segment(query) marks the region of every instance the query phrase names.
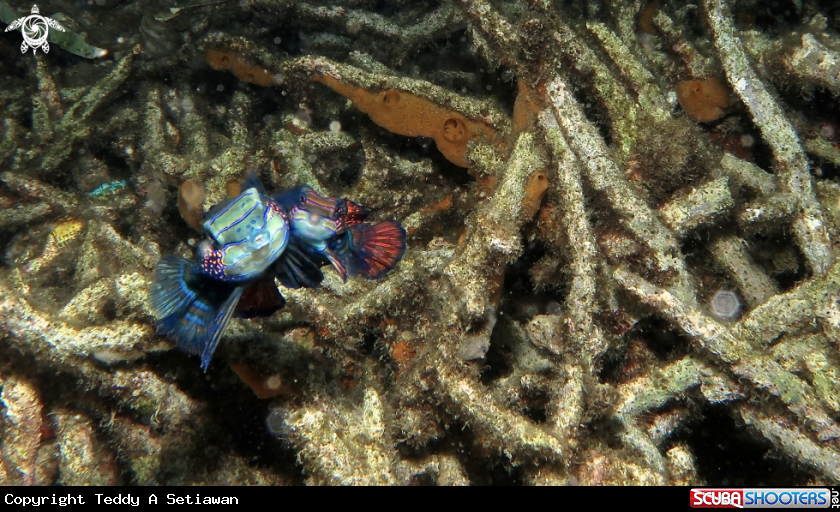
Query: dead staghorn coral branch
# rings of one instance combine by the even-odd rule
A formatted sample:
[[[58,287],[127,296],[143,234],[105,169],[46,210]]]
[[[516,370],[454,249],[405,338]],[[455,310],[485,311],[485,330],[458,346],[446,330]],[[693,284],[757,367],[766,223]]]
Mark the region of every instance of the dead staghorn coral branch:
[[[813,34],[807,33],[801,36],[801,45],[794,50],[784,61],[790,71],[802,79],[812,81],[827,88],[835,94],[840,94],[840,52],[829,48],[817,40]]]
[[[547,85],[548,97],[557,119],[572,149],[583,164],[593,187],[606,193],[621,219],[629,230],[650,247],[660,272],[675,274],[673,288],[681,300],[691,303],[695,301],[694,285],[682,259],[677,256],[679,252],[677,241],[672,232],[663,225],[658,216],[636,193],[610,157],[610,152],[594,126],[585,118],[580,106],[568,92],[564,83],[558,77]]]
[[[730,210],[733,205],[733,201],[726,178],[719,178],[694,189],[686,196],[676,198],[659,208],[659,214],[665,224],[678,236],[683,236],[690,231],[704,225],[709,225],[715,223]]]
[[[475,427],[483,435],[493,440],[493,444],[502,448],[506,454],[514,460],[518,460],[537,455],[556,461],[565,461],[567,454],[565,440],[549,429],[531,422],[526,418],[510,414],[495,401],[494,397],[482,390],[483,386],[471,378],[467,378],[452,365],[448,364],[437,371],[436,377],[444,394],[441,398],[451,401],[453,412],[466,417]]]
[[[499,288],[498,277],[503,274],[505,265],[513,261],[521,254],[522,248],[519,235],[520,227],[528,220],[523,213],[523,204],[528,178],[536,171],[543,168],[545,164],[535,149],[533,134],[525,132],[519,136],[499,185],[490,201],[466,221],[472,232],[463,251],[445,270],[458,297],[458,310],[462,312],[464,320],[468,323],[482,317],[489,308],[494,307],[487,292]]]
[[[789,456],[814,467],[821,473],[834,481],[840,480],[840,453],[820,443],[816,443],[797,429],[787,425],[783,418],[769,416],[759,408],[754,406],[742,405],[739,410],[742,419],[749,426],[755,429],[763,436]]]
[[[762,389],[779,398],[790,410],[801,418],[803,426],[814,432],[820,441],[840,438],[840,429],[825,411],[825,404],[819,403],[811,386],[767,356],[748,338],[738,337],[737,332],[717,322],[698,310],[680,301],[670,293],[642,279],[626,269],[619,267],[614,272],[615,280],[636,298],[659,311],[694,340],[702,348],[719,361],[727,365],[735,374],[750,380],[757,389]]]
[[[557,186],[562,192],[559,197],[566,237],[569,243],[576,248],[572,256],[571,267],[572,280],[569,294],[566,300],[566,309],[569,315],[568,335],[577,347],[578,355],[587,357],[586,366],[591,365],[594,357],[605,349],[606,343],[603,333],[594,320],[599,309],[598,302],[598,272],[596,267],[603,259],[598,249],[584,207],[585,202],[580,173],[582,165],[568,145],[553,114],[546,109],[540,112],[539,121],[557,167]]]
[[[328,24],[347,34],[354,35],[360,33],[387,40],[388,61],[399,65],[405,58],[408,53],[429,42],[446,36],[460,27],[459,13],[450,0],[444,0],[437,9],[419,20],[412,18],[404,26],[394,22],[384,16],[364,10],[359,10],[348,7],[335,7],[317,6],[304,2],[295,2],[295,13],[303,23],[321,25]]]
[[[736,283],[748,307],[753,308],[764,303],[778,292],[776,285],[766,273],[753,262],[746,249],[744,242],[733,236],[720,236],[713,241],[710,248],[714,257],[719,264]]]
[[[712,77],[712,66],[708,58],[702,55],[688,38],[682,29],[661,9],[657,9],[652,20],[658,30],[662,32],[667,42],[671,45],[672,49],[680,55],[685,63],[685,64],[692,79],[699,80]]]
[[[664,96],[659,89],[652,74],[639,62],[617,36],[602,23],[588,23],[587,27],[597,38],[612,60],[618,67],[624,78],[630,81],[637,90],[639,103],[643,110],[651,114],[653,118],[660,121],[670,118],[670,114],[666,105]]]
[[[777,340],[785,332],[795,331],[796,327],[802,328],[818,318],[824,318],[825,312],[830,310],[832,301],[840,294],[840,264],[836,264],[821,278],[814,278],[785,293],[776,295],[754,310],[739,322],[736,328],[738,335],[760,346],[766,346]]]
[[[765,196],[769,196],[775,193],[777,188],[775,176],[765,171],[756,165],[741,159],[727,152],[725,153],[720,162],[722,172],[729,177],[734,186],[747,188],[761,197]]]
[[[725,0],[704,0],[707,21],[711,29],[729,83],[747,107],[765,139],[772,149],[779,172],[779,182],[785,191],[797,195],[801,210],[794,222],[794,232],[802,250],[815,274],[824,274],[833,263],[834,257],[830,250],[830,244],[821,207],[814,194],[806,156],[795,130],[753,69],[741,44],[735,33],[730,13]]]

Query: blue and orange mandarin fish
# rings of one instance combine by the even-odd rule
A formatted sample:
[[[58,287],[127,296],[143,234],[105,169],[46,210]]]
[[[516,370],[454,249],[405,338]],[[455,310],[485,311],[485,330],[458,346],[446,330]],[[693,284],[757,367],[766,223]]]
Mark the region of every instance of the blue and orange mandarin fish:
[[[309,186],[300,186],[275,197],[276,201],[285,207],[289,213],[291,235],[312,257],[325,259],[346,282],[348,276],[361,276],[367,279],[378,279],[395,267],[402,257],[406,248],[406,232],[397,221],[391,220],[375,224],[364,222],[368,215],[368,210],[347,199],[322,197]]]
[[[288,288],[317,287],[324,278],[319,265],[331,262],[345,280],[348,272],[375,280],[397,265],[405,250],[405,231],[395,220],[373,225],[362,222],[368,211],[350,201],[337,198],[323,198],[304,186],[273,197],[268,197],[255,174],[249,173],[242,184],[240,195],[216,205],[206,213],[203,225],[206,237],[198,246],[195,261],[175,256],[164,256],[157,266],[150,289],[150,299],[158,333],[170,337],[182,351],[201,356],[201,367],[206,370],[223,332],[233,316],[245,318],[270,316],[286,303],[274,282],[275,278]],[[293,196],[300,199],[311,194],[311,203],[289,199]]]

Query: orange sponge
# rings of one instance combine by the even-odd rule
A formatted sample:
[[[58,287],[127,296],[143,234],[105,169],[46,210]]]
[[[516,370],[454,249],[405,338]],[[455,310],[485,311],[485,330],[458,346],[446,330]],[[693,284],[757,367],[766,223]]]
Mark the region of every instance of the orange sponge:
[[[528,85],[522,78],[518,82],[518,94],[515,101],[513,109],[512,129],[511,138],[515,139],[516,135],[524,131],[532,130],[536,126],[537,117],[543,106],[541,99]]]
[[[409,365],[416,355],[416,352],[412,345],[406,340],[400,340],[392,346],[391,353],[393,360],[397,363],[400,368],[405,368]]]
[[[543,198],[548,188],[548,180],[544,170],[536,170],[529,178],[525,190],[525,196],[523,200],[523,215],[530,220],[536,214],[540,207]]]
[[[226,192],[228,198],[235,198],[239,196],[241,192],[241,183],[234,181],[232,181],[227,183],[225,188]]]
[[[491,141],[496,139],[496,130],[485,123],[473,121],[456,112],[447,109],[419,96],[403,91],[391,90],[372,92],[362,88],[346,84],[330,76],[320,75],[311,78],[326,85],[336,92],[353,101],[358,109],[368,114],[374,123],[394,133],[407,136],[426,136],[434,139],[439,150],[449,161],[461,167],[469,167],[466,157],[467,142],[479,138]]]
[[[726,109],[731,103],[732,99],[726,86],[714,77],[704,80],[681,81],[676,84],[676,92],[679,103],[688,116],[697,122],[710,122],[722,118],[726,113]]]
[[[230,71],[241,80],[246,82],[265,87],[276,85],[276,80],[274,75],[267,70],[248,61],[236,52],[217,49],[210,49],[205,54],[205,58],[212,68],[219,71]]]
[[[205,193],[204,186],[199,182],[195,180],[187,180],[179,186],[178,201],[178,209],[182,217],[187,223],[191,227],[197,231],[203,233],[203,205],[205,197]]]

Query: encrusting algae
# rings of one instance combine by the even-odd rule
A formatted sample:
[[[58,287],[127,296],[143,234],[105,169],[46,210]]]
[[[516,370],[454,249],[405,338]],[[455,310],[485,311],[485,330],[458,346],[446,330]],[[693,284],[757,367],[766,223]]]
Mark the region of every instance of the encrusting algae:
[[[240,2],[199,1],[158,11],[154,3],[67,3],[72,37],[104,47],[109,59],[61,58],[70,45],[55,44],[48,55],[0,52],[0,94],[0,484],[442,484],[836,485],[840,480],[840,375],[836,340],[840,338],[838,83],[832,62],[840,62],[840,27],[823,2],[727,0],[633,2],[288,0],[247,0]],[[185,258],[196,252],[211,273],[221,268],[217,255],[258,259],[258,247],[243,252],[233,231],[261,218],[225,211],[225,207],[252,204],[292,240],[238,285],[201,280]],[[384,221],[359,247],[343,237],[365,214]],[[154,327],[180,322],[171,337],[190,353],[207,345],[206,374]],[[0,21],[27,15],[32,5],[0,3]],[[347,254],[369,257],[369,268],[343,266]],[[155,267],[179,262],[183,283]],[[23,40],[19,32],[0,33],[13,51]],[[241,307],[207,316],[236,295]],[[195,241],[209,229],[225,246]],[[207,301],[185,312],[192,293]],[[377,279],[342,279],[354,271]],[[317,284],[292,280],[317,275]]]

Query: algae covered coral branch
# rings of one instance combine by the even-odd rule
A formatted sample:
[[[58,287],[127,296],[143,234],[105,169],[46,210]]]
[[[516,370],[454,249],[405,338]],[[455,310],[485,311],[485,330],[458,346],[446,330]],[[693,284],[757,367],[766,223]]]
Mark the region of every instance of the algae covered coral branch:
[[[702,8],[677,2],[601,1],[588,2],[467,0],[415,2],[252,0],[153,5],[100,3],[70,13],[87,24],[112,19],[122,32],[96,34],[114,41],[114,60],[53,59],[60,49],[18,68],[1,90],[0,265],[0,482],[55,483],[564,484],[771,484],[837,483],[840,284],[836,254],[840,197],[834,158],[840,122],[816,105],[834,86],[831,66],[808,70],[811,62],[827,63],[836,52],[837,26],[808,0],[785,16],[749,1],[704,0]],[[203,209],[235,193],[234,181],[252,169],[274,193],[303,183],[367,206],[373,219],[397,219],[409,231],[408,248],[400,264],[382,281],[342,280],[326,268],[321,288],[282,291],[287,307],[269,318],[233,320],[206,375],[154,333],[145,290],[160,254],[190,255],[199,241],[176,207],[183,183],[205,189],[206,201],[188,207],[195,227]],[[727,100],[713,106],[722,118],[696,123],[677,102],[682,81],[719,77]],[[3,67],[20,56],[0,55]]]
[[[792,126],[753,70],[742,47],[735,37],[730,14],[725,7],[725,0],[708,0],[704,3],[709,22],[728,80],[749,110],[767,142],[772,149],[778,166],[780,184],[799,198],[801,211],[794,223],[794,229],[801,247],[815,273],[824,273],[834,260],[829,241],[821,208],[814,195],[807,160],[799,139]]]
[[[759,388],[769,387],[774,390],[778,385],[781,391],[775,391],[788,396],[787,400],[794,400],[792,396],[814,397],[813,390],[801,389],[801,384],[789,374],[785,376],[779,368],[774,368],[772,364],[759,371],[752,367],[748,356],[732,353],[731,348],[737,346],[724,341],[727,337],[729,329],[725,326],[715,326],[711,323],[696,323],[692,318],[699,318],[700,313],[678,312],[684,309],[692,310],[691,302],[680,306],[680,300],[660,302],[653,298],[664,294],[670,297],[669,293],[648,285],[641,286],[644,281],[631,279],[629,274],[624,271],[618,271],[614,275],[621,284],[630,290],[646,303],[669,315],[692,337],[707,340],[712,353],[722,356],[726,362],[744,364],[749,370],[745,370],[745,366],[735,366],[737,372],[747,371],[754,379]],[[822,215],[815,200],[812,204],[816,209],[808,214],[815,220],[809,225],[818,231],[810,234],[800,232],[800,241],[804,246],[804,251],[816,252],[816,256],[809,256],[817,274],[826,270],[825,264],[831,262],[833,258],[830,252],[827,234],[823,228]],[[806,405],[793,404],[793,410],[805,414],[802,420],[803,425],[819,425],[814,429],[821,440],[831,439],[835,436],[829,432],[837,429],[823,410],[824,405],[817,402]],[[561,122],[567,118],[567,114],[561,110],[565,96],[565,86],[561,81],[547,86],[549,96],[554,95],[553,103],[556,107],[557,116]],[[634,209],[628,216],[644,212],[646,207],[637,203],[635,209],[632,202],[627,201],[621,202],[616,201],[612,204],[614,208],[623,206]],[[796,185],[804,184],[805,190],[810,191],[810,177],[805,169],[799,171],[798,179],[793,180]],[[469,2],[469,8],[480,14],[488,7],[477,2]],[[720,50],[725,67],[731,62],[728,47]],[[500,31],[495,27],[485,31],[485,36],[491,39]],[[710,18],[720,25],[721,13],[711,13]],[[790,127],[785,133],[789,133],[794,147],[799,147]],[[582,152],[594,144],[581,144],[576,150]],[[781,143],[770,141],[771,146],[775,148],[781,147]],[[578,129],[585,123],[577,122],[570,125]],[[793,391],[788,395],[784,390],[789,386],[793,386]],[[682,296],[693,300],[694,293],[688,293]],[[804,154],[800,151],[798,157],[799,161],[804,161]],[[587,162],[598,162],[599,160],[590,156]],[[756,367],[763,367],[756,355]],[[601,35],[600,38],[605,41],[611,36]],[[701,200],[705,208],[712,208],[706,202]],[[682,211],[688,212],[690,203]],[[827,476],[836,477],[829,470]],[[775,119],[783,119],[780,113]],[[745,98],[745,102],[749,104],[750,98]],[[603,32],[603,27],[594,27]],[[681,211],[680,206],[676,206],[676,211]],[[712,30],[719,30],[719,26],[715,26]],[[810,201],[806,194],[804,201]],[[807,230],[801,223],[800,228]],[[608,160],[602,156],[601,161]],[[499,48],[505,48],[502,43]],[[671,247],[676,247],[672,241]]]

